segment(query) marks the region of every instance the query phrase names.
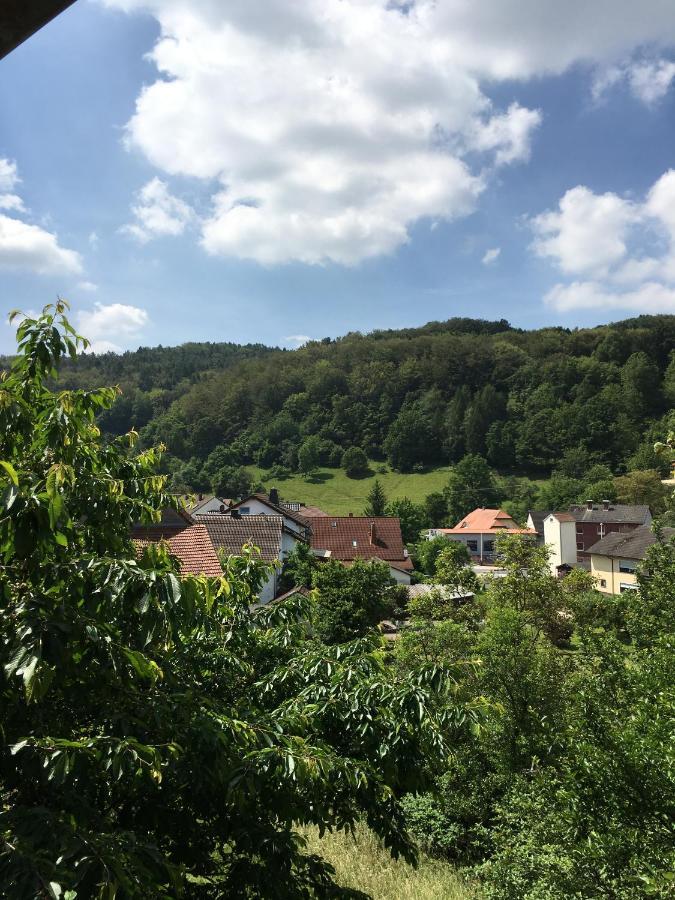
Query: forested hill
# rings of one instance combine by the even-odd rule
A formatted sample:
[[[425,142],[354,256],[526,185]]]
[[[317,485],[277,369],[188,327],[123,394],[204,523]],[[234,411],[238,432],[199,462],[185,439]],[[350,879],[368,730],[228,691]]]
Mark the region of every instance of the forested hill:
[[[340,465],[344,449],[353,445],[403,471],[456,461],[468,452],[483,454],[498,471],[548,473],[567,449],[581,448],[593,459],[620,471],[627,456],[664,433],[663,417],[675,403],[675,316],[643,316],[591,329],[546,328],[529,331],[512,328],[508,322],[459,319],[430,323],[420,328],[349,334],[337,340],[314,341],[296,351],[273,350],[259,345],[187,344],[177,348],[144,349],[122,355],[87,356],[65,372],[65,382],[80,386],[119,382],[126,394],[101,424],[110,433],[120,433],[135,425],[146,443],[162,441],[170,447],[169,465],[178,488],[209,489],[225,469],[251,464],[297,470],[299,448],[321,465]]]

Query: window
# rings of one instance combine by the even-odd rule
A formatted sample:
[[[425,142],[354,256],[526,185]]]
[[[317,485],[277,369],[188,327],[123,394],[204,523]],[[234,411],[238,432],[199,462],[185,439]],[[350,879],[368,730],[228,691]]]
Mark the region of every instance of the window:
[[[478,547],[478,544],[476,540],[468,540],[467,543],[467,548],[470,550],[468,551],[477,552]]]
[[[638,590],[638,585],[631,583],[620,583],[619,588],[620,586],[620,592],[622,593],[630,591],[634,591]]]
[[[599,583],[601,588],[605,588],[607,587],[607,583],[606,579],[600,579]]]
[[[619,571],[622,573],[635,573],[637,566],[637,562],[634,560],[629,560],[621,559],[619,562]]]
[[[583,541],[577,541],[577,550],[580,551],[584,551],[584,545]]]
[[[492,540],[488,540],[484,542],[484,551],[487,552],[493,552],[494,548],[494,541]]]
[[[239,510],[240,514],[245,515],[251,514],[250,513],[250,507],[240,507]]]

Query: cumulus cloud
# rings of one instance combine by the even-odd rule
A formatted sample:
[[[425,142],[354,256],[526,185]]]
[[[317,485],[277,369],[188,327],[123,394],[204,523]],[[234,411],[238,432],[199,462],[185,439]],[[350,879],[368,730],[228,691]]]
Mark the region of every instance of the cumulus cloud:
[[[568,0],[495,0],[479,3],[461,0],[302,0],[101,0],[124,9],[149,11],[159,21],[160,35],[150,55],[159,72],[158,80],[142,89],[126,132],[127,146],[138,149],[165,175],[193,176],[213,185],[211,212],[201,224],[201,242],[208,252],[257,260],[268,265],[287,261],[353,263],[393,251],[406,242],[414,222],[450,220],[472,212],[496,167],[527,161],[541,113],[514,103],[506,109],[493,105],[483,84],[560,73],[575,63],[615,74],[648,103],[666,91],[672,75],[658,54],[675,41],[675,5],[661,0]],[[624,62],[645,46],[653,48],[654,62],[635,63],[629,74]],[[141,220],[129,226],[142,240],[150,233]],[[185,227],[181,216],[170,215],[177,231]]]
[[[95,292],[98,290],[98,286],[96,283],[86,280],[84,280],[79,282],[76,286],[76,291],[89,292]]]
[[[534,218],[531,223],[536,236],[533,247],[539,256],[552,258],[564,273],[603,275],[609,266],[619,261],[626,253],[626,233],[630,224],[639,215],[631,203],[612,193],[597,195],[584,186],[578,186],[566,192],[560,201],[558,210],[546,212]]]
[[[665,58],[645,59],[630,60],[621,65],[611,65],[598,71],[592,85],[592,96],[597,101],[602,100],[612,88],[622,85],[626,86],[635,98],[648,106],[654,106],[665,97],[675,77],[675,62]]]
[[[80,254],[75,251],[62,247],[59,243],[57,235],[41,227],[12,216],[0,212],[0,268],[21,270],[25,269],[42,275],[53,274],[78,274],[82,272],[82,260]],[[18,213],[27,213],[20,197],[12,192],[20,182],[16,163],[5,158],[0,158],[0,208]]]
[[[105,305],[97,302],[92,310],[81,310],[77,315],[77,322],[78,330],[91,341],[91,352],[102,353],[111,351],[116,352],[138,339],[142,330],[149,320],[146,310],[130,305],[116,303]]]
[[[214,182],[211,211],[201,224],[201,243],[209,253],[253,259],[268,265],[294,260],[315,265],[330,261],[348,265],[393,251],[407,241],[411,225],[420,220],[447,221],[472,212],[493,168],[516,163],[528,158],[531,137],[540,120],[540,113],[514,103],[507,109],[496,108],[481,89],[478,75],[467,62],[456,62],[458,47],[451,25],[441,28],[432,2],[396,5],[379,0],[309,0],[297,5],[285,0],[221,3],[210,0],[109,0],[127,9],[151,9],[162,31],[151,55],[162,77],[142,91],[127,130],[127,145],[140,149],[156,167],[169,175],[187,175]],[[147,234],[142,221],[131,225],[132,234]]]
[[[283,340],[288,343],[293,344],[297,348],[305,344],[311,340],[311,337],[306,335],[290,335],[284,337]]]
[[[24,269],[40,274],[78,274],[82,272],[82,262],[79,253],[61,246],[56,235],[38,226],[27,223],[15,218],[0,214],[0,267],[11,269]]]
[[[675,312],[675,170],[669,170],[656,181],[642,202],[630,201],[613,193],[598,195],[583,186],[578,186],[565,193],[556,210],[544,212],[530,221],[536,237],[531,247],[537,255],[551,259],[556,268],[573,280],[555,285],[545,298],[546,303],[561,312],[587,308],[609,308],[650,312]]]
[[[491,248],[486,251],[482,258],[482,263],[485,265],[490,265],[496,262],[501,252],[501,248],[497,247],[498,248]]]
[[[193,215],[192,207],[170,193],[167,184],[156,176],[144,185],[137,195],[137,201],[131,208],[135,221],[122,227],[122,231],[132,236],[143,243],[160,236],[176,236],[182,233]]]

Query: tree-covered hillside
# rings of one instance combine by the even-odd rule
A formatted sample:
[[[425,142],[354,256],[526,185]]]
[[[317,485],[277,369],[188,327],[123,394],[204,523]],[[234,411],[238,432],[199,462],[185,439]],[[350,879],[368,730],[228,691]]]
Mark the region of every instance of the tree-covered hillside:
[[[187,344],[178,348],[145,349],[123,355],[87,356],[65,373],[71,385],[88,386],[118,380],[126,395],[102,420],[104,430],[119,435],[135,425],[145,444],[165,442],[175,487],[208,490],[233,484],[232,472],[241,465],[252,465],[304,472],[320,465],[340,466],[345,448],[360,447],[370,459],[386,459],[393,468],[403,471],[453,463],[468,453],[482,454],[500,472],[548,474],[567,450],[581,448],[589,459],[621,472],[630,456],[664,432],[663,415],[675,404],[675,316],[643,316],[614,324],[586,329],[547,328],[527,331],[511,327],[508,322],[459,319],[430,323],[420,328],[349,334],[336,340],[313,341],[297,351],[270,350],[259,345]]]

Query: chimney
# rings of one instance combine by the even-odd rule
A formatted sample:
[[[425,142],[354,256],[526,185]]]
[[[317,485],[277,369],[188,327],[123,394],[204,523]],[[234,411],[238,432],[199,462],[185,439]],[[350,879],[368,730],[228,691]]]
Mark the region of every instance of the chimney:
[[[269,492],[269,501],[275,505],[279,505],[279,494],[277,489],[273,487]]]
[[[353,512],[349,512],[349,517],[353,517]]]
[[[608,510],[610,509],[610,501],[606,499],[602,500],[603,509],[607,511]]]
[[[233,509],[231,512],[231,517],[234,519],[241,519],[241,514],[238,509]]]
[[[200,501],[204,500],[203,493],[200,492],[198,495],[199,502]]]
[[[372,546],[375,542],[376,534],[376,527],[374,522],[371,522],[369,526],[369,542]]]
[[[591,500],[586,500],[586,506],[588,510],[592,510],[593,508],[593,501]]]

